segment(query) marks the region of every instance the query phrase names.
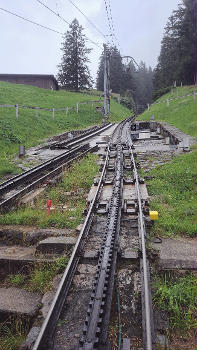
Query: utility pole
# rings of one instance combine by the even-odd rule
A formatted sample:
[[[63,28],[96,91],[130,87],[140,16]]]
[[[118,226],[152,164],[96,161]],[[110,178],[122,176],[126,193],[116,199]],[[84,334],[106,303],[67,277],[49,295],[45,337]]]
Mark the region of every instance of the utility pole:
[[[108,115],[110,112],[110,68],[109,55],[107,55],[107,97],[108,111]]]
[[[109,55],[107,52],[107,48],[106,44],[103,44],[104,50],[104,119],[107,119],[107,116],[110,112],[110,95],[109,97],[110,91],[110,68]]]
[[[106,44],[103,44],[104,50],[104,119],[106,119],[107,113],[107,59]]]

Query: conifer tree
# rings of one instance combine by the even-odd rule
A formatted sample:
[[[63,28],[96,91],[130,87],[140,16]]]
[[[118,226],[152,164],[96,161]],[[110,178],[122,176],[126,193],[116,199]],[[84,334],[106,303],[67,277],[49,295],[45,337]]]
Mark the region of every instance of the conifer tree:
[[[111,88],[113,92],[119,93],[122,89],[123,85],[123,68],[122,59],[120,55],[120,53],[116,47],[111,47],[109,48],[108,49],[108,53],[110,57],[110,88]],[[104,53],[102,53],[100,59],[99,66],[97,74],[97,90],[99,90],[103,91],[104,71]]]
[[[172,86],[173,81],[176,81],[178,85],[182,82],[184,84],[192,84],[196,80],[197,70],[197,52],[196,48],[197,38],[197,0],[182,0],[182,3],[178,5],[178,9],[173,11],[171,16],[169,18],[165,30],[163,39],[161,45],[161,49],[154,75],[154,87],[155,91],[159,90],[168,86]]]
[[[147,106],[147,103],[152,103],[152,94],[153,86],[152,82],[153,78],[153,72],[151,67],[147,68],[144,62],[141,62],[137,70],[132,60],[126,63],[124,63],[119,51],[116,47],[111,47],[107,49],[110,56],[110,87],[114,93],[121,93],[121,102],[131,108],[134,100],[138,108],[138,112],[142,112]],[[103,91],[104,69],[104,53],[102,53],[100,57],[99,67],[97,74],[97,90]]]
[[[63,51],[63,54],[61,62],[58,66],[59,71],[57,77],[60,86],[66,89],[71,90],[79,91],[81,89],[90,88],[92,85],[92,81],[89,70],[87,64],[90,60],[86,57],[91,51],[92,49],[85,47],[85,36],[83,33],[83,28],[75,18],[70,25],[69,30],[65,33],[64,40],[61,50]]]

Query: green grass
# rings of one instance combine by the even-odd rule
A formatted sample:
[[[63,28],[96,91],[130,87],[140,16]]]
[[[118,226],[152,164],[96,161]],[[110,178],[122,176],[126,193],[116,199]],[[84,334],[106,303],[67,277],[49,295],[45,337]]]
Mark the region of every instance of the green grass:
[[[156,121],[161,121],[166,122],[178,128],[182,131],[192,136],[197,137],[197,119],[196,115],[197,107],[197,94],[195,97],[195,102],[193,96],[190,96],[172,101],[171,100],[168,108],[165,100],[168,98],[174,98],[182,96],[186,94],[192,94],[194,91],[194,86],[187,86],[185,87],[179,87],[175,89],[173,94],[169,93],[159,98],[156,102],[165,102],[161,104],[152,104],[149,111],[147,110],[138,117],[139,120],[150,120],[151,116],[154,115]]]
[[[16,173],[16,168],[11,160],[13,155],[18,152],[18,148],[19,144],[23,144],[27,148],[42,142],[47,137],[69,130],[85,128],[92,125],[99,125],[102,121],[102,115],[96,111],[95,106],[101,106],[104,102],[98,102],[92,108],[91,104],[87,105],[79,105],[79,112],[77,115],[76,111],[69,111],[68,115],[64,112],[55,112],[55,117],[53,121],[52,116],[52,112],[48,111],[39,111],[39,115],[37,119],[35,115],[35,110],[19,109],[19,116],[16,120],[16,115],[15,108],[0,108],[0,176],[10,173]],[[27,86],[19,84],[13,84],[4,82],[0,82],[0,104],[16,104],[28,106],[36,106],[50,108],[59,108],[76,106],[76,102],[91,101],[99,98],[90,95],[64,91],[55,91],[47,90],[31,86]],[[113,101],[112,104],[111,121],[118,121],[130,116],[130,111],[126,108]]]
[[[154,169],[148,172],[148,175],[155,177],[151,180],[148,180],[149,187],[148,191],[151,198],[150,203],[151,209],[159,211],[159,219],[151,230],[153,234],[164,236],[185,235],[192,237],[196,236],[197,228],[195,212],[196,214],[197,204],[194,199],[197,192],[196,183],[197,174],[196,159],[196,146],[192,146],[193,152],[179,156],[168,163],[158,166]],[[151,116],[154,114],[156,120],[166,122],[180,129],[185,133],[195,137],[197,136],[197,120],[196,116],[197,102],[197,97],[190,96],[183,99],[178,99],[174,101],[170,101],[169,107],[167,108],[166,99],[193,93],[194,91],[194,86],[186,86],[174,89],[173,95],[171,92],[160,97],[156,102],[165,102],[159,105],[154,104],[150,107],[150,111],[147,110],[139,116],[139,120],[150,120]],[[141,176],[146,175],[141,170]]]
[[[74,162],[71,168],[65,173],[63,175],[62,181],[55,186],[47,189],[47,190],[38,200],[34,208],[27,206],[0,216],[0,223],[3,224],[26,225],[41,227],[74,228],[81,222],[83,212],[86,206],[86,195],[92,184],[94,176],[98,173],[99,166],[95,163],[99,156],[90,153],[87,157],[78,162]],[[55,209],[51,211],[50,215],[47,214],[46,202],[48,198],[52,200],[52,205]],[[67,192],[71,192],[69,196]]]
[[[179,277],[171,276],[171,278],[165,275],[162,277],[157,277],[154,282],[153,289],[153,303],[158,307],[163,310],[168,312],[170,324],[170,334],[177,330],[185,332],[189,332],[192,330],[196,331],[197,327],[197,278],[194,274],[190,274],[183,277]]]
[[[31,273],[27,282],[24,286],[24,288],[32,292],[38,292],[42,294],[47,293],[45,292],[51,289],[52,289],[52,284],[54,277],[58,274],[63,272],[69,260],[69,256],[61,256],[55,260],[54,263],[46,263],[42,264],[34,269]]]
[[[58,258],[52,263],[38,263],[36,267],[31,271],[29,276],[21,274],[12,275],[12,274],[6,277],[6,285],[11,286],[19,286],[29,291],[43,294],[52,289],[53,284],[53,280],[56,275],[63,272],[68,262],[69,257],[64,255]],[[0,350],[18,350],[23,342],[26,338],[28,331],[28,327],[26,323],[24,324],[23,320],[19,317],[15,320],[11,320],[0,324]]]
[[[22,170],[17,167],[18,166],[14,164],[12,160],[12,156],[6,156],[5,152],[2,156],[2,159],[0,156],[0,163],[1,161],[0,168],[0,182],[5,178],[3,177],[8,176],[12,174],[18,174],[22,172]],[[3,158],[6,157],[8,158]]]
[[[7,322],[1,323],[0,328],[0,350],[18,350],[25,339],[27,334],[27,331],[24,326],[22,320],[19,319],[15,322]]]
[[[151,180],[147,181],[150,186],[149,187],[148,191],[151,198],[151,210],[157,210],[159,213],[159,220],[155,222],[155,224],[152,229],[152,233],[156,235],[167,236],[173,237],[175,235],[186,235],[192,237],[196,236],[197,230],[196,216],[197,208],[197,203],[194,199],[196,194],[197,174],[197,170],[195,163],[197,155],[196,151],[186,154],[184,154],[174,158],[171,162],[161,166],[159,166],[149,172],[148,175],[155,177]]]
[[[52,284],[54,277],[58,274],[63,272],[69,260],[69,255],[67,252],[67,255],[63,255],[55,259],[54,258],[54,262],[42,262],[36,263],[36,266],[30,271],[29,275],[25,275],[20,273],[18,274],[11,274],[6,277],[4,284],[8,287],[14,286],[22,288],[32,292],[37,292],[43,294],[47,291],[52,289]]]
[[[126,118],[134,114],[133,113],[133,112],[124,106],[120,104],[117,103],[115,99],[111,99],[111,107],[110,121],[112,122],[116,122],[116,123],[121,121]]]
[[[12,275],[14,274],[9,275],[9,281],[12,285],[17,286],[19,286],[23,284],[25,280],[25,276],[24,275],[19,273],[20,274]]]

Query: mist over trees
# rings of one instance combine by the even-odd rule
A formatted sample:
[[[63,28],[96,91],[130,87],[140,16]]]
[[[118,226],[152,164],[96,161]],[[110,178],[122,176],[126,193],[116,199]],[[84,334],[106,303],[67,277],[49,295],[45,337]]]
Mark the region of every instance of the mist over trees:
[[[151,103],[152,99],[152,95],[153,83],[152,85],[153,73],[151,67],[147,68],[145,63],[142,61],[138,67],[135,66],[132,59],[125,63],[120,54],[120,53],[116,47],[109,47],[108,50],[108,54],[110,58],[110,87],[114,93],[119,93],[122,97],[122,101],[130,107],[133,99],[135,103],[138,112],[142,112],[147,106],[147,103]],[[97,75],[96,85],[97,89],[103,91],[104,69],[104,53],[102,53],[100,57],[99,65]]]
[[[113,92],[120,93],[122,89],[123,83],[123,72],[124,68],[122,63],[122,59],[118,50],[116,47],[111,47],[107,49],[107,53],[110,57],[110,88],[111,88]],[[96,84],[97,86],[97,90],[99,90],[103,91],[104,71],[104,52],[103,52],[100,57],[99,64],[99,68],[98,68]]]
[[[160,54],[157,65],[154,72],[154,89],[156,90],[164,88],[168,86],[172,86],[174,80],[180,85],[181,81],[184,84],[192,84],[196,81],[197,69],[197,52],[196,48],[197,40],[197,0],[183,0],[181,4],[178,5],[178,9],[173,11],[172,14],[169,18],[165,29],[164,36],[162,41]]]
[[[91,51],[91,49],[85,47],[85,36],[83,33],[83,28],[75,18],[70,25],[68,30],[65,34],[61,49],[63,53],[62,59],[60,65],[57,66],[59,70],[57,75],[57,79],[61,87],[70,90],[78,91],[81,89],[90,88],[92,85],[92,81],[87,63],[90,61],[87,56]]]

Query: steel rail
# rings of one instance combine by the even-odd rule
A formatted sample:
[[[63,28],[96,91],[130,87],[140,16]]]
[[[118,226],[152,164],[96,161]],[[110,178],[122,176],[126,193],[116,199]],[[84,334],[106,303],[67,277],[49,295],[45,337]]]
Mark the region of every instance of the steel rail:
[[[69,151],[67,151],[58,156],[55,157],[48,161],[44,162],[43,163],[24,172],[4,182],[0,185],[0,194],[2,197],[2,194],[15,187],[25,181],[27,181],[30,179],[34,176],[39,175],[39,173],[43,172],[55,166],[62,161],[70,156],[74,153],[81,149],[82,146],[78,146]]]
[[[45,320],[43,324],[37,339],[34,345],[33,350],[52,349],[52,339],[54,335],[56,325],[67,296],[69,289],[77,267],[80,257],[78,253],[83,247],[85,243],[84,237],[85,239],[89,232],[93,217],[94,217],[94,209],[97,201],[100,195],[103,184],[103,179],[105,176],[107,167],[109,160],[110,144],[109,142],[105,163],[100,178],[94,198],[89,208],[88,213],[74,249],[56,293],[49,311]],[[118,126],[113,133],[113,135],[119,126],[119,125]]]
[[[90,225],[93,218],[93,211],[101,189],[104,176],[105,176],[107,164],[109,159],[109,146],[108,148],[106,158],[100,178],[94,198],[91,203],[82,229],[78,238],[75,246],[58,288],[50,308],[46,318],[43,324],[37,339],[34,345],[33,350],[51,349],[51,339],[53,336],[57,322],[59,318],[61,311],[66,299],[69,289],[71,283],[79,261],[78,251],[82,248],[82,241],[88,234]]]
[[[95,131],[87,136],[88,135],[81,135],[81,138],[75,141],[70,140],[72,141],[68,144],[73,147],[75,146],[75,149],[70,150],[63,153],[62,154],[55,157],[48,161],[44,162],[41,164],[28,170],[5,181],[1,184],[0,185],[0,196],[12,189],[18,185],[22,182],[27,181],[33,177],[31,176],[38,176],[39,174],[40,173],[45,171],[55,166],[59,163],[60,163],[72,153],[70,152],[75,152],[82,146],[80,145],[77,149],[76,145],[85,141],[89,138],[94,137],[95,135],[104,131],[112,125],[113,124],[108,124],[108,125],[101,128],[97,131]]]
[[[146,339],[146,350],[152,350],[152,337],[151,316],[150,299],[150,295],[148,277],[147,261],[146,250],[146,246],[145,239],[146,233],[144,219],[143,215],[142,206],[141,196],[139,183],[137,170],[133,153],[132,146],[132,141],[129,132],[127,132],[127,135],[129,147],[131,154],[131,159],[133,166],[133,172],[135,181],[135,185],[136,191],[139,210],[138,218],[139,222],[139,234],[141,241],[142,252],[143,270],[144,285],[145,307],[145,317]]]
[[[62,164],[50,172],[37,179],[30,184],[20,190],[16,193],[12,195],[8,198],[1,202],[0,203],[0,212],[4,213],[11,207],[14,202],[15,206],[20,199],[20,198],[35,188],[44,183],[51,178],[53,178],[59,174],[60,173],[61,173],[64,166],[67,166],[72,162],[80,158],[90,152],[94,151],[96,147],[91,147],[93,148],[89,148],[76,156],[73,158],[66,161]]]
[[[86,141],[87,139],[91,138],[104,131],[113,125],[112,123],[108,123],[107,125],[100,127],[95,130],[95,128],[92,130],[86,132],[82,134],[75,137],[71,140],[60,141],[60,142],[57,141],[53,144],[52,144],[50,148],[53,149],[54,147],[58,147],[60,145],[64,145],[70,147],[71,147],[77,144],[82,141]]]
[[[19,188],[15,195],[12,195],[6,199],[0,199],[0,209],[4,207],[6,205],[6,201],[8,203],[10,198],[16,199],[19,194],[23,194],[27,192],[25,189],[29,190],[29,191],[35,187],[35,185],[40,183],[49,176],[50,172],[49,171],[54,168],[56,169],[59,165],[62,165],[67,159],[67,161],[73,158],[76,154],[88,149],[88,145],[87,144],[85,145],[79,146],[62,155],[58,157],[56,157],[51,161],[46,162],[44,163],[39,167],[38,167],[31,169],[32,171],[25,173],[21,174],[21,177],[19,177],[15,180],[10,179],[12,180],[8,183],[4,187],[2,183],[2,188],[0,188],[0,192],[1,198],[4,193],[9,193],[10,190],[14,188],[17,190],[17,186],[23,186],[22,190]],[[28,183],[31,181],[29,185]],[[47,170],[47,175],[46,173]]]

